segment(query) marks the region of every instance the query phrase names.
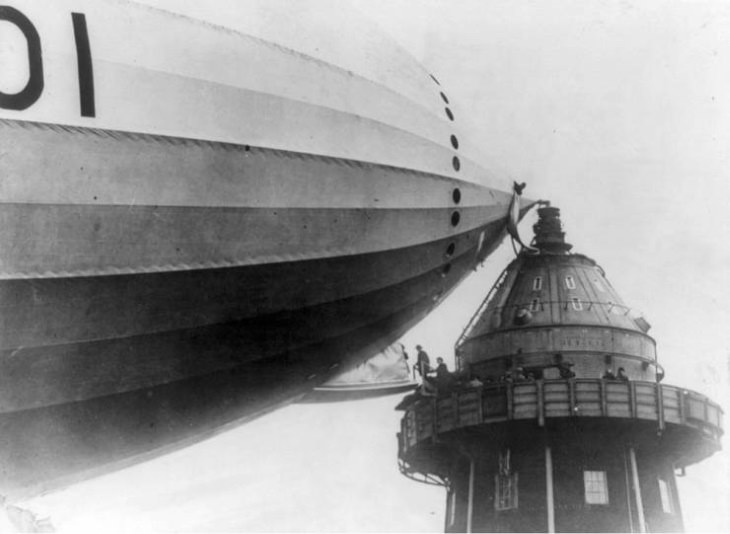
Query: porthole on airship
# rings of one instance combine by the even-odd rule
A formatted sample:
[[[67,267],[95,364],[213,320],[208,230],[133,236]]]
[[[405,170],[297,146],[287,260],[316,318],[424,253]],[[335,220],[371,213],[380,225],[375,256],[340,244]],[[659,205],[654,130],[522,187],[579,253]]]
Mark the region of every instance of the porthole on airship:
[[[456,227],[459,224],[460,220],[460,216],[459,212],[455,211],[454,213],[453,211],[451,218],[451,222],[452,226]]]

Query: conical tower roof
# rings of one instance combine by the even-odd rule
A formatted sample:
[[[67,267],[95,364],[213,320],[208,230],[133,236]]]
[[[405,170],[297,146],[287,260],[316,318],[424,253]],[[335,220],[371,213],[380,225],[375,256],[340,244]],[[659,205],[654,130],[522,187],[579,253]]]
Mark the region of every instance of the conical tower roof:
[[[616,373],[621,366],[636,379],[654,379],[656,357],[655,342],[647,333],[649,326],[646,320],[625,304],[606,277],[602,268],[590,257],[569,252],[573,246],[566,242],[560,219],[560,210],[554,207],[544,207],[538,210],[539,220],[534,226],[535,236],[533,244],[536,250],[524,250],[505,270],[460,339],[456,347],[462,369],[466,365],[495,377],[518,367],[550,370],[559,368],[560,362],[566,362],[578,376],[599,377],[608,369]]]

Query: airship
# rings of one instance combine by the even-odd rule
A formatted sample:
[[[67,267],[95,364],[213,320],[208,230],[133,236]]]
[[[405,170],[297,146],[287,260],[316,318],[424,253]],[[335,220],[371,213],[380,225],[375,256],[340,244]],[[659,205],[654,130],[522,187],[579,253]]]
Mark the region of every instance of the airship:
[[[519,218],[529,206],[508,180],[482,165],[480,152],[464,137],[448,85],[372,25],[333,2],[329,11],[308,3],[251,2],[225,24],[126,0],[11,0],[0,8],[0,414],[15,414],[236,372],[238,386],[259,411],[289,401],[386,349],[433,309],[503,241],[512,212]]]

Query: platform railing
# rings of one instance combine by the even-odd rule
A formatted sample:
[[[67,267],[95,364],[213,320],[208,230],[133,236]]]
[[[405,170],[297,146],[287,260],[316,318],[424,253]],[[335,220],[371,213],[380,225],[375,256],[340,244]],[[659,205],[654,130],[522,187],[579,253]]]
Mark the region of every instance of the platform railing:
[[[655,421],[662,430],[666,424],[684,425],[698,429],[711,439],[718,440],[723,433],[722,419],[723,411],[720,406],[701,394],[674,386],[642,381],[620,381],[597,379],[566,379],[517,382],[456,389],[437,397],[424,397],[409,405],[401,422],[400,445],[402,453],[424,441],[438,439],[439,435],[477,425],[514,420],[535,420],[542,427],[548,419],[572,417],[603,417]]]

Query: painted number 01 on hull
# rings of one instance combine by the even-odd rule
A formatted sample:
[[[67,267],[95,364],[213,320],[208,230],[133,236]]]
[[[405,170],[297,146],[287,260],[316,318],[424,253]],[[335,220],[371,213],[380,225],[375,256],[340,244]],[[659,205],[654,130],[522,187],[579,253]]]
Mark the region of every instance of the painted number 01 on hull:
[[[5,21],[17,27],[23,34],[27,42],[28,68],[29,76],[25,87],[18,92],[11,94],[0,91],[0,108],[14,110],[25,110],[34,104],[41,96],[44,88],[44,78],[41,39],[33,23],[21,11],[9,6],[0,6],[0,21]],[[80,115],[86,117],[96,117],[95,106],[93,72],[90,47],[85,15],[80,13],[71,13],[77,55],[80,105]]]

